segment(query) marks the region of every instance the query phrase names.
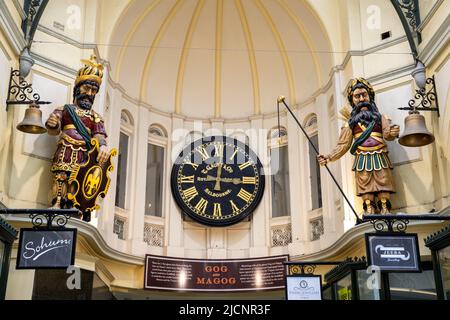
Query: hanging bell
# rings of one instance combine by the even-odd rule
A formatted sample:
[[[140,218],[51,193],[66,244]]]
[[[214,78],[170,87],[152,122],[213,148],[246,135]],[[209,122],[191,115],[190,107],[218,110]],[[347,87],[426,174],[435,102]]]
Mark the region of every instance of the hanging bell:
[[[426,126],[425,118],[417,112],[411,112],[405,119],[405,129],[403,133],[399,139],[399,143],[404,146],[411,147],[419,147],[424,146],[430,144],[434,142],[435,138],[432,133],[429,132]]]
[[[42,112],[37,104],[33,103],[25,112],[24,118],[22,122],[18,124],[16,128],[20,131],[27,133],[34,134],[40,134],[48,132],[42,122]]]

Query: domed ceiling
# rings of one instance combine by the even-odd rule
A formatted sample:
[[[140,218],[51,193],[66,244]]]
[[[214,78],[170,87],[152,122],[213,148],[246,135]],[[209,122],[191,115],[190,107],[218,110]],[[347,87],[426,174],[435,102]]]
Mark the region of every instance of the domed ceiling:
[[[155,109],[196,118],[219,118],[230,119],[270,113],[276,111],[276,97],[284,94],[292,105],[304,101],[327,82],[332,65],[332,58],[330,42],[322,25],[312,8],[302,0],[131,0],[114,27],[109,46],[109,58],[112,78],[124,88],[129,96],[152,105]]]

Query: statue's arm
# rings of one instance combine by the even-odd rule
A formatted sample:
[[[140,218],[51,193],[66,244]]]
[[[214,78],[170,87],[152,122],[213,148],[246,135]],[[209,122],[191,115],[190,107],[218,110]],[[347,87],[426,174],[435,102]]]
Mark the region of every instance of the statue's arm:
[[[383,138],[388,141],[392,141],[396,139],[398,136],[398,129],[394,129],[390,119],[384,115],[382,117],[382,124]]]
[[[340,136],[338,142],[336,146],[328,156],[328,160],[331,161],[335,161],[342,157],[350,148],[352,144],[353,138],[352,131],[350,127],[346,124],[341,130]]]
[[[60,134],[61,133],[61,129],[62,109],[58,108],[51,113],[48,119],[45,124],[45,126],[49,135],[56,136]]]

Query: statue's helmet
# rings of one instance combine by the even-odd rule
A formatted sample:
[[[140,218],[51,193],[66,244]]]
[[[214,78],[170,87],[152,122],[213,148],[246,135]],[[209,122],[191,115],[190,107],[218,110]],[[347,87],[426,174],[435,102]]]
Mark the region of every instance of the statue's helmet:
[[[353,93],[356,89],[361,88],[366,89],[369,95],[370,101],[374,103],[375,97],[375,93],[373,88],[371,84],[365,79],[360,77],[361,78],[358,78],[352,79],[347,89],[347,97],[350,104],[353,108]]]

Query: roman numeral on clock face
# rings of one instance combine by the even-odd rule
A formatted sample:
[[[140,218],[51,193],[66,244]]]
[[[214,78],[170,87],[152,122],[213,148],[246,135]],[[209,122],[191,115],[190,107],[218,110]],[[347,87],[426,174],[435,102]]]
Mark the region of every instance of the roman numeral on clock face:
[[[214,156],[217,157],[223,158],[221,157],[223,157],[224,145],[222,144],[217,144],[213,145],[215,146],[215,152]]]
[[[233,214],[235,214],[239,212],[240,211],[238,207],[236,205],[231,199],[230,202],[232,208]]]
[[[253,164],[249,161],[250,162],[247,162],[239,166],[239,167],[241,171],[248,167],[252,165]]]
[[[181,176],[180,183],[194,183],[194,177],[193,175],[191,176]]]
[[[195,170],[198,170],[196,169],[200,166],[191,162],[187,162],[184,164],[192,166]]]
[[[200,153],[200,154],[202,157],[203,161],[205,161],[210,158],[210,156],[205,148],[202,147],[196,150]]]
[[[214,203],[214,209],[213,216],[216,217],[221,217],[222,215],[221,206],[222,205],[218,203]]]
[[[256,184],[256,177],[243,177],[242,179],[242,183],[245,184],[254,184],[252,185]]]
[[[242,188],[238,194],[238,197],[242,199],[243,200],[248,203],[249,202],[250,202],[252,195],[253,194],[251,194],[245,190],[243,189]]]
[[[208,204],[208,201],[202,198],[200,200],[195,207],[195,209],[204,214],[205,214],[205,211]]]
[[[186,199],[187,197],[187,201],[189,202],[193,199],[198,195],[198,193],[195,187],[195,186],[188,189],[183,190],[183,194]]]

